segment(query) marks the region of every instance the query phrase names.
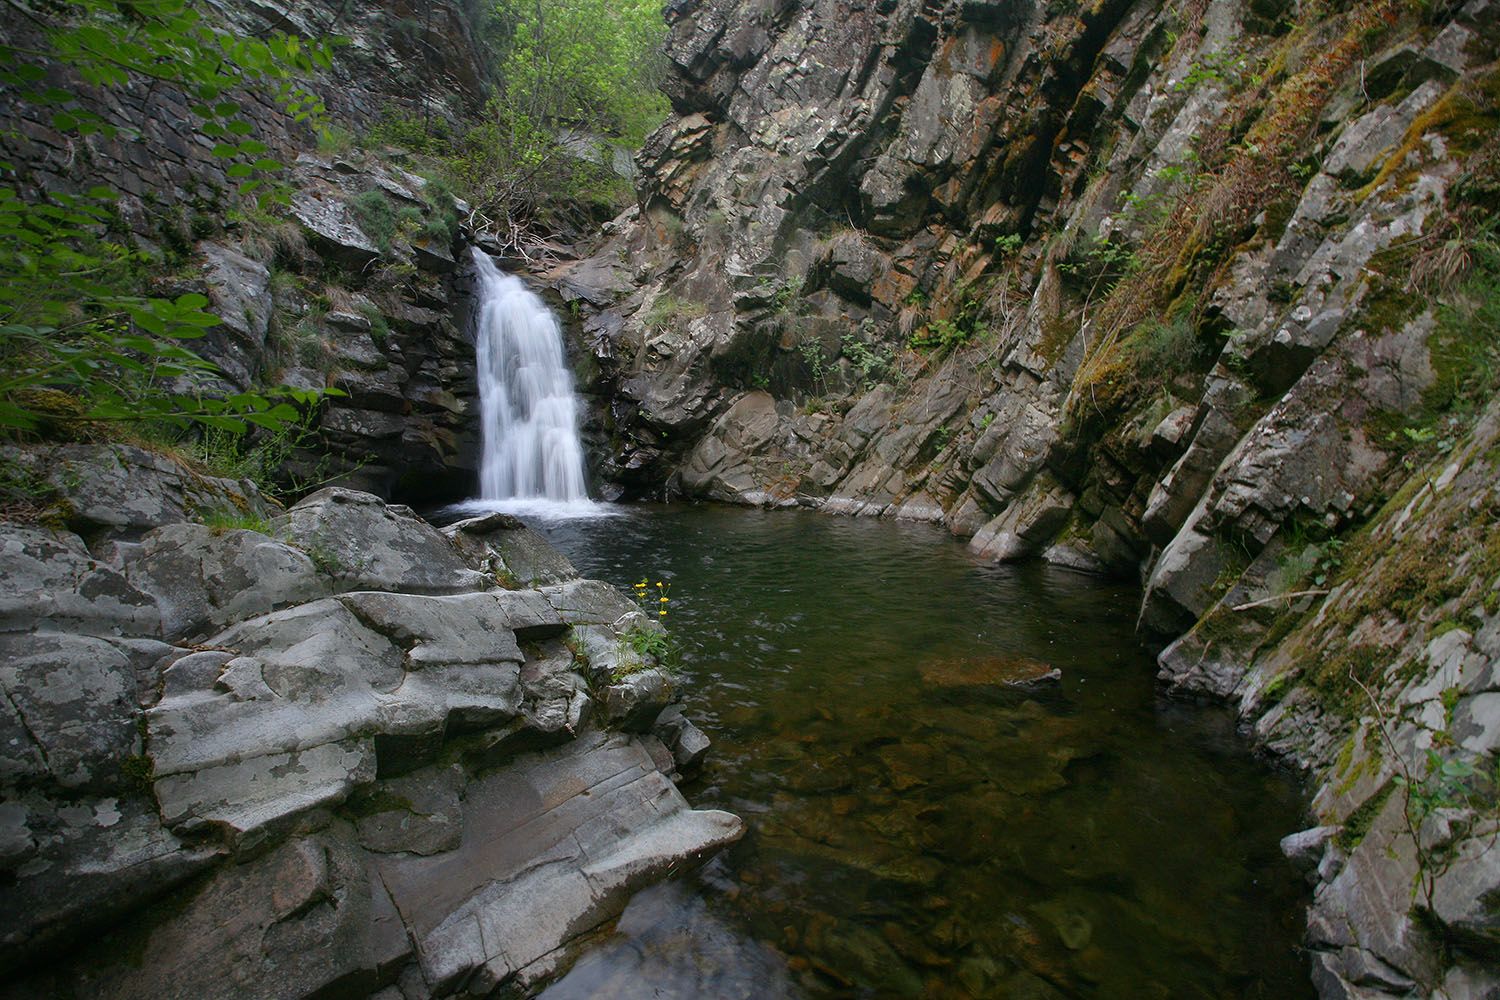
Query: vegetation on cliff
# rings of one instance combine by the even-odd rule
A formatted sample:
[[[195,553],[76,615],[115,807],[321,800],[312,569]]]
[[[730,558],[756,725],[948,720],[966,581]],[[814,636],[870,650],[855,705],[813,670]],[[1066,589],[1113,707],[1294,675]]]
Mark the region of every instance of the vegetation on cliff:
[[[76,432],[80,423],[103,421],[190,423],[241,434],[252,424],[278,431],[299,418],[299,409],[319,394],[290,388],[269,393],[213,391],[214,366],[186,346],[222,319],[204,310],[209,300],[195,293],[167,297],[149,294],[152,255],[120,243],[114,205],[119,195],[106,171],[71,192],[24,192],[14,185],[15,165],[0,162],[0,228],[0,425],[7,432]],[[269,95],[289,114],[302,118],[318,114],[322,102],[297,81],[329,63],[329,49],[276,32],[263,39],[243,38],[210,26],[186,0],[83,0],[43,11],[19,2],[9,6],[30,24],[39,43],[0,45],[1,79],[21,101],[50,110],[51,128],[79,139],[118,131],[57,79],[56,67],[66,67],[92,88],[166,85],[186,94],[199,127],[241,194],[264,205],[285,197],[272,180],[283,164],[270,157],[240,102],[247,90]]]
[[[491,69],[494,88],[481,113],[455,122],[390,114],[366,137],[370,142],[394,144],[436,158],[449,181],[472,204],[471,223],[498,232],[519,246],[539,232],[588,220],[610,218],[628,203],[633,193],[619,161],[630,156],[667,114],[667,101],[657,87],[666,66],[659,50],[667,29],[653,0],[493,0],[473,15]]]

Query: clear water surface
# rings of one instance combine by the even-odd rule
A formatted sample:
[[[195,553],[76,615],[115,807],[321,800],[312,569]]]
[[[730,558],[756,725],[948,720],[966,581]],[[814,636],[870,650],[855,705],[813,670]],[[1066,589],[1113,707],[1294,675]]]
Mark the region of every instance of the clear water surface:
[[[543,995],[548,998],[854,997],[1149,998],[1304,998],[1313,996],[1299,942],[1306,888],[1278,851],[1278,837],[1299,827],[1304,807],[1296,780],[1255,760],[1226,710],[1167,701],[1153,685],[1153,664],[1132,636],[1135,589],[1045,567],[980,566],[940,528],[802,513],[659,506],[605,519],[537,523],[584,573],[625,587],[644,576],[671,581],[670,626],[685,647],[686,710],[715,741],[707,772],[684,789],[695,805],[733,810],[750,824],[746,838],[702,871],[639,894],[613,930]],[[1061,682],[1017,689],[1002,680],[1039,662],[1062,670]]]

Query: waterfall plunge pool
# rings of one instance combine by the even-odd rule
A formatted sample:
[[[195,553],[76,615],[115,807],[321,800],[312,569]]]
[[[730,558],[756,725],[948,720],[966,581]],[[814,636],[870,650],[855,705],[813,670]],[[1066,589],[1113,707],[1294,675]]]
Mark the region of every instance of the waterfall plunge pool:
[[[758,997],[1255,998],[1286,1000],[1314,996],[1299,943],[1307,888],[1278,850],[1278,837],[1299,827],[1305,808],[1296,778],[1255,760],[1229,712],[1163,699],[1132,631],[1135,589],[1041,566],[997,567],[976,564],[961,545],[933,526],[719,507],[640,507],[611,518],[536,523],[584,572],[625,588],[643,577],[671,581],[669,625],[684,647],[685,710],[715,741],[705,773],[684,789],[695,805],[733,810],[749,822],[746,839],[697,874],[639,893],[615,927],[542,996],[642,998]],[[1039,661],[1063,671],[1059,684],[1012,689],[991,682],[1013,664]]]

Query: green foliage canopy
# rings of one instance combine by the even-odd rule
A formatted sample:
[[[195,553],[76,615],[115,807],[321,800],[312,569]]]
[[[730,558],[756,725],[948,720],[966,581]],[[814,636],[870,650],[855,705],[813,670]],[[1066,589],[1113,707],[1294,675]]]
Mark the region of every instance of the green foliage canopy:
[[[609,161],[614,149],[635,150],[664,118],[669,106],[659,89],[666,61],[660,50],[667,31],[657,0],[492,0],[481,19],[480,33],[491,52],[497,84],[482,118],[445,150],[453,179],[488,220],[507,226],[530,223],[548,205],[595,200],[620,202],[622,182],[612,174]]]
[[[488,34],[496,50],[500,105],[509,113],[543,126],[568,127],[617,138],[622,144],[633,149],[662,121],[669,107],[659,88],[665,64],[660,50],[666,31],[658,0],[495,0],[491,8]]]

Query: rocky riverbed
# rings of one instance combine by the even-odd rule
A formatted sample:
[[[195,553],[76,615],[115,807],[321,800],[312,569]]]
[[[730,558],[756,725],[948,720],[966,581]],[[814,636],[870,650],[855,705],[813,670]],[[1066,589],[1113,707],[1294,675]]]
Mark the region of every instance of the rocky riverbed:
[[[405,508],[350,489],[325,489],[282,511],[247,483],[203,477],[160,455],[124,445],[6,450],[48,500],[37,523],[1,524],[0,645],[0,862],[4,996],[271,997],[374,993],[403,998],[525,987],[557,971],[575,938],[617,914],[634,890],[711,854],[741,836],[742,821],[726,812],[692,810],[672,781],[700,761],[707,741],[674,707],[672,679],[622,637],[660,628],[613,587],[579,578],[567,561],[517,520],[498,514],[437,529]]]

